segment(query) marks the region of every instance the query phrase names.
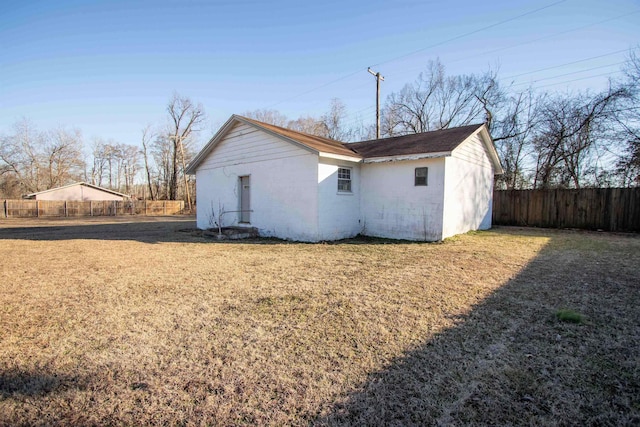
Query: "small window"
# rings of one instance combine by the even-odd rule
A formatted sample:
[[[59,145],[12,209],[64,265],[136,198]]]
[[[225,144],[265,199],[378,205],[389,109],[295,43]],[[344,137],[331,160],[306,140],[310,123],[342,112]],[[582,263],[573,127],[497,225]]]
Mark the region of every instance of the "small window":
[[[338,192],[351,192],[351,169],[347,168],[338,168]]]
[[[419,168],[415,168],[415,186],[427,186],[427,182],[428,168],[426,167],[421,167]]]

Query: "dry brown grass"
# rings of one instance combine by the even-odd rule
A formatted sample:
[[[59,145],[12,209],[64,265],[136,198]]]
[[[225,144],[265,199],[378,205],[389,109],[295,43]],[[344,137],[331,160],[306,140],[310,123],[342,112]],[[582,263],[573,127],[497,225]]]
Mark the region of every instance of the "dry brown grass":
[[[640,420],[640,294],[639,290],[640,240],[637,236],[508,228],[459,236],[439,244],[394,243],[364,240],[314,245],[261,240],[250,243],[215,243],[181,230],[194,224],[173,219],[97,219],[0,222],[0,425],[94,425],[389,424],[403,425],[418,424],[637,424]],[[571,309],[583,316],[583,323],[564,323],[555,316],[559,309]]]

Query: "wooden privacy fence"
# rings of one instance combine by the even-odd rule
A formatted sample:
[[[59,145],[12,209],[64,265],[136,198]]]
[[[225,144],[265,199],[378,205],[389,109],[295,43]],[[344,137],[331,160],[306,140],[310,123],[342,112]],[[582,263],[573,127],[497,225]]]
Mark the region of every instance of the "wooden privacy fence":
[[[497,225],[513,225],[558,228],[575,228],[614,231],[631,231],[640,232],[640,188],[586,188],[574,190],[563,189],[547,190],[498,190],[494,192],[493,207],[493,223]]]
[[[172,215],[184,212],[184,201],[147,201],[143,200],[137,201],[49,201],[27,200],[13,200],[8,199],[3,200],[1,217],[8,218],[39,217],[59,217],[92,216],[139,215]]]

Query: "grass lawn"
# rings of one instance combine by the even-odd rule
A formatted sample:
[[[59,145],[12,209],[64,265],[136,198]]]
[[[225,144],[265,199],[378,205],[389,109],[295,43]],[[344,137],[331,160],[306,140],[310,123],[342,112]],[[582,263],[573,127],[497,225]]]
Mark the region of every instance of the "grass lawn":
[[[0,220],[0,425],[238,425],[249,424],[272,425],[454,425],[473,424],[526,425],[639,425],[640,417],[640,235],[506,228],[466,234],[438,243],[401,243],[366,239],[327,244],[300,244],[266,240],[238,243],[217,243],[185,230],[195,226],[190,218],[122,218],[108,219],[44,220]]]

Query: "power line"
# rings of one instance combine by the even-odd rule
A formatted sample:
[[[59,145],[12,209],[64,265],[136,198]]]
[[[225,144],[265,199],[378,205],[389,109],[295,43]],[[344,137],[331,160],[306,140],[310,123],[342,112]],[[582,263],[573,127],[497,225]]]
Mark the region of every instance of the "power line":
[[[556,2],[510,18],[498,22],[478,29],[428,46],[400,56],[383,61],[373,65],[375,66],[399,60],[423,51],[457,40],[483,31],[518,19],[538,12],[565,2],[567,0],[561,0]]]
[[[522,73],[515,75],[504,77],[499,80],[506,80],[518,77],[525,75],[532,74],[542,71],[545,71],[566,66],[588,61],[595,59],[601,58],[628,51],[630,49],[623,49],[605,54],[604,54],[570,62],[554,66],[544,68],[528,72]]]
[[[522,82],[513,84],[512,86],[519,86],[529,84],[536,83],[540,81],[548,80],[566,76],[595,70],[619,65],[626,63],[623,61],[616,63],[600,66],[594,67],[586,69],[561,74],[553,76],[541,78],[534,80],[530,82]],[[503,78],[499,80],[504,80]]]
[[[351,77],[365,70],[364,68],[353,72],[345,76],[336,79],[316,87],[304,92],[298,94],[286,99],[277,102],[266,107],[267,108],[271,108],[275,106],[283,103],[300,97],[301,96],[311,93],[328,86]]]
[[[618,74],[622,72],[623,71],[614,71],[616,72],[605,73],[589,76],[581,78],[574,79],[561,82],[548,84],[535,87],[537,89],[552,86],[570,83],[577,81],[585,80],[604,76],[611,76],[614,74]]]
[[[606,19],[582,26],[552,34],[544,36],[531,40],[524,42],[519,43],[504,47],[495,49],[478,54],[464,57],[459,60],[464,60],[480,56],[484,56],[501,51],[511,49],[515,47],[519,47],[523,45],[534,43],[538,41],[550,38],[553,38],[558,36],[588,28],[597,25],[622,18],[623,17],[627,17],[635,14],[640,13],[640,9],[632,12],[628,13],[621,14],[611,18]]]
[[[534,43],[538,41],[552,38],[598,25],[604,23],[640,13],[640,10],[636,10],[632,12],[619,15],[589,24],[571,29],[543,36],[538,38],[515,44],[487,51],[472,55],[465,55],[464,57],[447,62],[449,63],[453,63],[478,57],[482,57],[488,55],[505,50],[507,50],[529,44]],[[394,74],[390,72],[386,72],[389,76],[395,76],[407,74],[407,72],[421,68],[422,67],[412,67],[403,69],[403,72],[399,74]]]
[[[518,19],[523,17],[557,5],[565,2],[568,0],[561,0],[556,2],[504,20],[452,38],[437,43],[417,50],[409,53],[374,64],[373,67],[392,62],[441,45],[475,34],[480,32]],[[269,105],[265,108],[272,108],[275,106],[321,89],[365,71],[367,69],[361,68],[356,71],[323,84],[293,96]]]
[[[359,113],[364,113],[365,111],[369,112],[369,111],[373,112],[375,110],[375,106],[371,106],[364,109],[359,110],[353,113],[350,113],[345,116],[345,126],[350,127],[354,125],[360,124],[360,122],[364,120],[364,117]]]

